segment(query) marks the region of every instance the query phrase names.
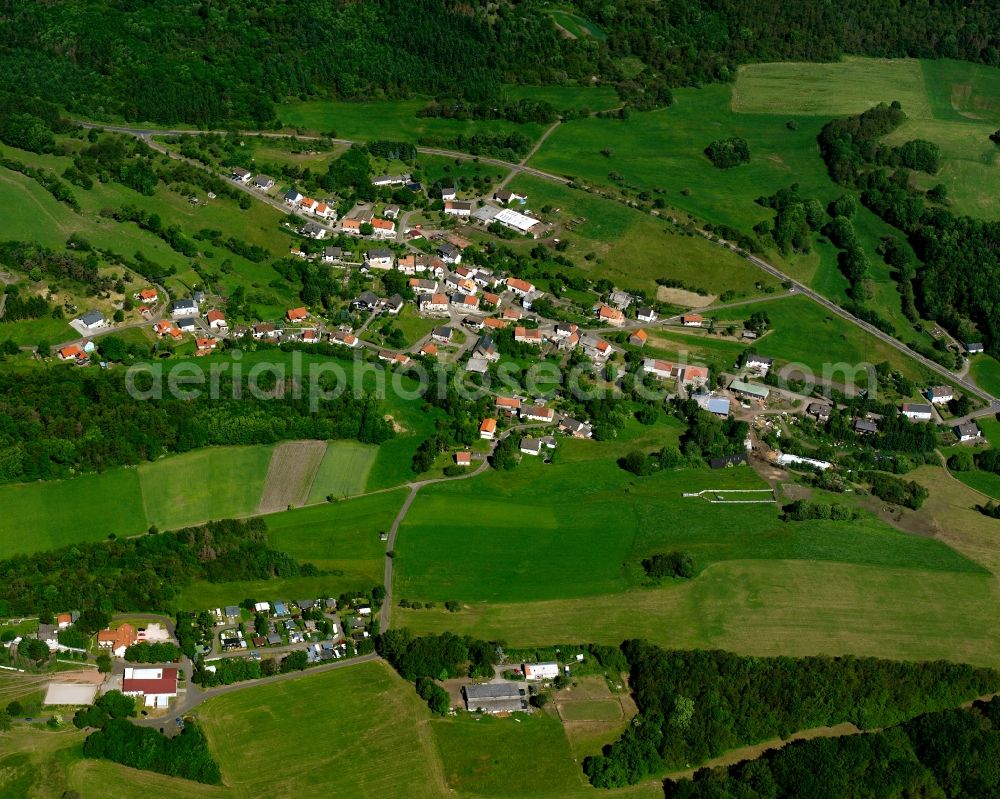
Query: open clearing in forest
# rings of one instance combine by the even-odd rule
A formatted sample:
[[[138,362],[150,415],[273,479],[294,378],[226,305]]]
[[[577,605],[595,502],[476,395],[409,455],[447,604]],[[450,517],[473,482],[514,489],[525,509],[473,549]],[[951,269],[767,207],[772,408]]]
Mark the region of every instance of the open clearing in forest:
[[[265,514],[302,506],[307,501],[311,487],[327,449],[326,441],[307,440],[286,442],[277,445],[272,454],[259,504],[258,513]]]

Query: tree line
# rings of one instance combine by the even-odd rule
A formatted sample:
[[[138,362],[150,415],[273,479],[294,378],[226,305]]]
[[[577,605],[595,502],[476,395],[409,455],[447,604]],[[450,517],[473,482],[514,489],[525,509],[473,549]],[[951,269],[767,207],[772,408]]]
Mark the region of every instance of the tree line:
[[[314,575],[319,573],[313,564],[304,564],[268,546],[266,522],[260,518],[245,520],[222,520],[172,532],[90,543],[79,543],[52,550],[0,560],[0,616],[37,615],[44,617],[71,609],[83,610],[78,625],[92,633],[107,623],[110,613],[169,611],[179,592],[196,580],[219,582]],[[141,659],[148,650],[132,652]]]
[[[899,723],[922,713],[952,706],[1000,688],[1000,672],[944,662],[909,663],[857,657],[752,658],[719,651],[668,651],[639,640],[630,640],[621,646],[630,668],[630,685],[639,713],[618,741],[605,747],[602,754],[585,759],[583,769],[596,787],[617,787],[634,783],[663,771],[701,762],[737,747],[777,737],[786,737],[799,730],[851,722],[865,730]]]

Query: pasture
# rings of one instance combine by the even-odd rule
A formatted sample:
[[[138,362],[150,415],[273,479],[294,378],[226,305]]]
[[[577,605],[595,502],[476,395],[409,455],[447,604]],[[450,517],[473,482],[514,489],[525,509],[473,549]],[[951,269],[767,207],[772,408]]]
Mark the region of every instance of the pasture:
[[[970,358],[970,368],[969,373],[977,386],[996,396],[1000,396],[1000,363],[991,356],[984,353],[975,355]]]
[[[163,529],[175,529],[211,520],[249,516],[257,513],[273,448],[270,444],[246,447],[210,447],[140,465],[138,469],[142,491],[142,503],[148,523]]]
[[[548,12],[556,24],[571,38],[580,38],[591,37],[595,39],[602,40],[606,38],[606,34],[594,23],[572,10],[564,9],[553,9]]]
[[[617,91],[611,86],[533,86],[512,84],[504,87],[504,92],[510,100],[525,99],[549,102],[559,110],[573,108],[597,111],[617,107],[620,103]]]
[[[637,479],[620,469],[596,441],[561,441],[555,464],[546,465],[527,458],[510,474],[489,473],[476,480],[438,484],[420,491],[403,523],[395,549],[395,592],[399,598],[476,603],[528,603],[625,594],[646,582],[639,561],[653,553],[679,550],[692,554],[698,569],[717,569],[719,562],[748,560],[837,562],[889,569],[973,574],[984,572],[981,567],[938,542],[906,535],[870,516],[848,525],[831,522],[781,523],[775,505],[706,505],[703,500],[682,497],[683,492],[766,487],[753,470],[681,469]],[[454,568],[455,552],[462,552],[462,569]],[[620,454],[640,446],[621,444]],[[591,461],[578,457],[588,447]]]
[[[0,557],[36,552],[84,541],[102,541],[110,535],[125,536],[143,532],[148,525],[145,521],[140,484],[137,469],[114,469],[102,474],[86,475],[72,479],[0,486],[0,507],[4,508],[0,520]]]
[[[326,454],[327,445],[325,441],[308,440],[284,442],[275,446],[272,453],[259,502],[258,513],[265,514],[302,506],[306,503],[315,477]]]
[[[328,443],[325,453],[313,480],[308,497],[308,504],[321,502],[331,495],[338,498],[352,496],[363,492],[372,466],[378,453],[378,447],[354,441],[337,441]]]
[[[301,561],[314,563],[319,569],[333,573],[327,581],[348,588],[369,588],[382,580],[386,545],[378,538],[381,531],[388,530],[407,493],[401,489],[337,502],[326,503],[267,516],[269,542],[274,548],[286,552]]]
[[[446,791],[428,724],[429,711],[413,690],[384,663],[374,662],[247,689],[212,699],[197,711],[231,796],[265,796],[277,799],[303,796],[330,779],[350,782],[343,786],[345,794],[364,799],[441,797]]]
[[[562,797],[585,794],[586,779],[573,758],[567,739],[558,720],[546,713],[537,712],[500,718],[465,715],[454,718],[433,720],[430,725],[441,757],[448,786],[459,795],[482,797]]]
[[[637,288],[652,294],[656,289],[656,278],[672,278],[682,281],[686,286],[717,294],[728,291],[744,294],[756,294],[758,285],[774,285],[774,280],[738,256],[698,236],[688,234],[664,221],[611,200],[522,174],[511,181],[510,188],[528,196],[528,208],[546,220],[571,225],[558,233],[558,237],[570,243],[567,253],[582,271],[594,279],[608,278],[625,288]]]

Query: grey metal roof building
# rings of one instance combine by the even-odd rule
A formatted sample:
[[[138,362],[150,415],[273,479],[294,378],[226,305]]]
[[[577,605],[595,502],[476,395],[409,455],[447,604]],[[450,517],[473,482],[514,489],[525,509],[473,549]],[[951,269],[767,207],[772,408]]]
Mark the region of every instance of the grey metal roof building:
[[[511,683],[491,683],[483,685],[468,685],[463,687],[467,709],[472,712],[497,713],[513,712],[524,709],[525,703],[519,686]]]

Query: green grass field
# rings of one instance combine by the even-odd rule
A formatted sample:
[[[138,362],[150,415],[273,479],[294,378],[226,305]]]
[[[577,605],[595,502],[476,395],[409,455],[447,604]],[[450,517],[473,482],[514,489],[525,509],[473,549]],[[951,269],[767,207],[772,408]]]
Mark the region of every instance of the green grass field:
[[[378,453],[378,447],[370,445],[365,445],[355,441],[333,441],[328,444],[324,457],[310,489],[308,500],[310,504],[324,501],[327,496],[344,497],[362,493],[365,487],[369,473]]]
[[[991,472],[977,470],[968,472],[952,472],[953,476],[969,487],[996,500],[1000,500],[1000,476]],[[987,500],[982,498],[984,504]]]
[[[585,794],[586,781],[581,769],[575,763],[561,723],[547,713],[536,712],[504,718],[466,716],[450,719],[434,720],[431,725],[444,766],[445,776],[450,788],[462,796],[489,797],[560,797]]]
[[[379,532],[388,530],[406,495],[403,489],[338,502],[322,504],[271,515],[266,518],[271,545],[302,561],[314,563],[322,570],[334,573],[329,581],[348,588],[368,588],[382,580],[385,555],[385,543],[379,540]]]
[[[571,10],[555,9],[548,12],[557,25],[574,38],[580,38],[591,37],[595,39],[602,40],[606,38],[606,34],[594,23]]]
[[[620,103],[617,92],[612,86],[543,86],[509,85],[504,87],[504,92],[511,100],[526,99],[550,102],[558,110],[574,108],[596,111],[617,107]]]
[[[1000,363],[991,356],[983,353],[971,357],[969,373],[976,385],[994,395],[1000,395]]]
[[[684,498],[682,493],[708,489],[761,488],[764,484],[753,470],[679,470],[637,480],[619,468],[611,458],[640,445],[623,443],[612,455],[595,442],[564,441],[552,466],[525,459],[514,473],[489,473],[480,479],[435,485],[420,492],[402,525],[396,547],[395,592],[404,599],[495,603],[553,601],[626,592],[642,582],[640,560],[652,553],[679,550],[691,553],[700,569],[722,561],[763,560],[826,561],[920,571],[978,573],[982,568],[937,542],[904,535],[870,516],[848,525],[831,522],[783,524],[774,505],[711,505],[700,499]],[[574,459],[574,454],[590,448],[591,460]],[[461,553],[462,569],[455,568],[456,553]]]
[[[340,784],[345,795],[371,799],[439,797],[446,793],[428,724],[429,712],[414,690],[383,663],[370,663],[245,690],[211,700],[198,711],[230,793],[235,796],[300,797],[322,786]]]
[[[210,520],[248,516],[256,513],[273,448],[270,444],[250,447],[209,447],[142,465],[138,469],[142,491],[143,505],[148,522],[162,529],[175,529]]]
[[[594,278],[607,278],[626,288],[640,288],[651,294],[655,291],[657,278],[670,277],[717,294],[729,290],[744,294],[756,293],[756,284],[773,285],[774,280],[738,256],[711,243],[699,236],[686,235],[665,222],[614,201],[522,174],[511,182],[510,187],[528,196],[528,207],[538,213],[549,206],[546,218],[565,223],[580,219],[585,220],[571,231],[560,232],[560,239],[570,241],[568,253],[585,273]],[[591,261],[583,258],[591,252],[597,257]]]
[[[142,513],[142,498],[139,478],[136,469],[116,469],[99,475],[85,475],[75,479],[0,486],[0,507],[4,508],[0,520],[0,557],[49,549],[83,541],[100,541],[112,534],[120,536],[141,533],[148,526]]]

